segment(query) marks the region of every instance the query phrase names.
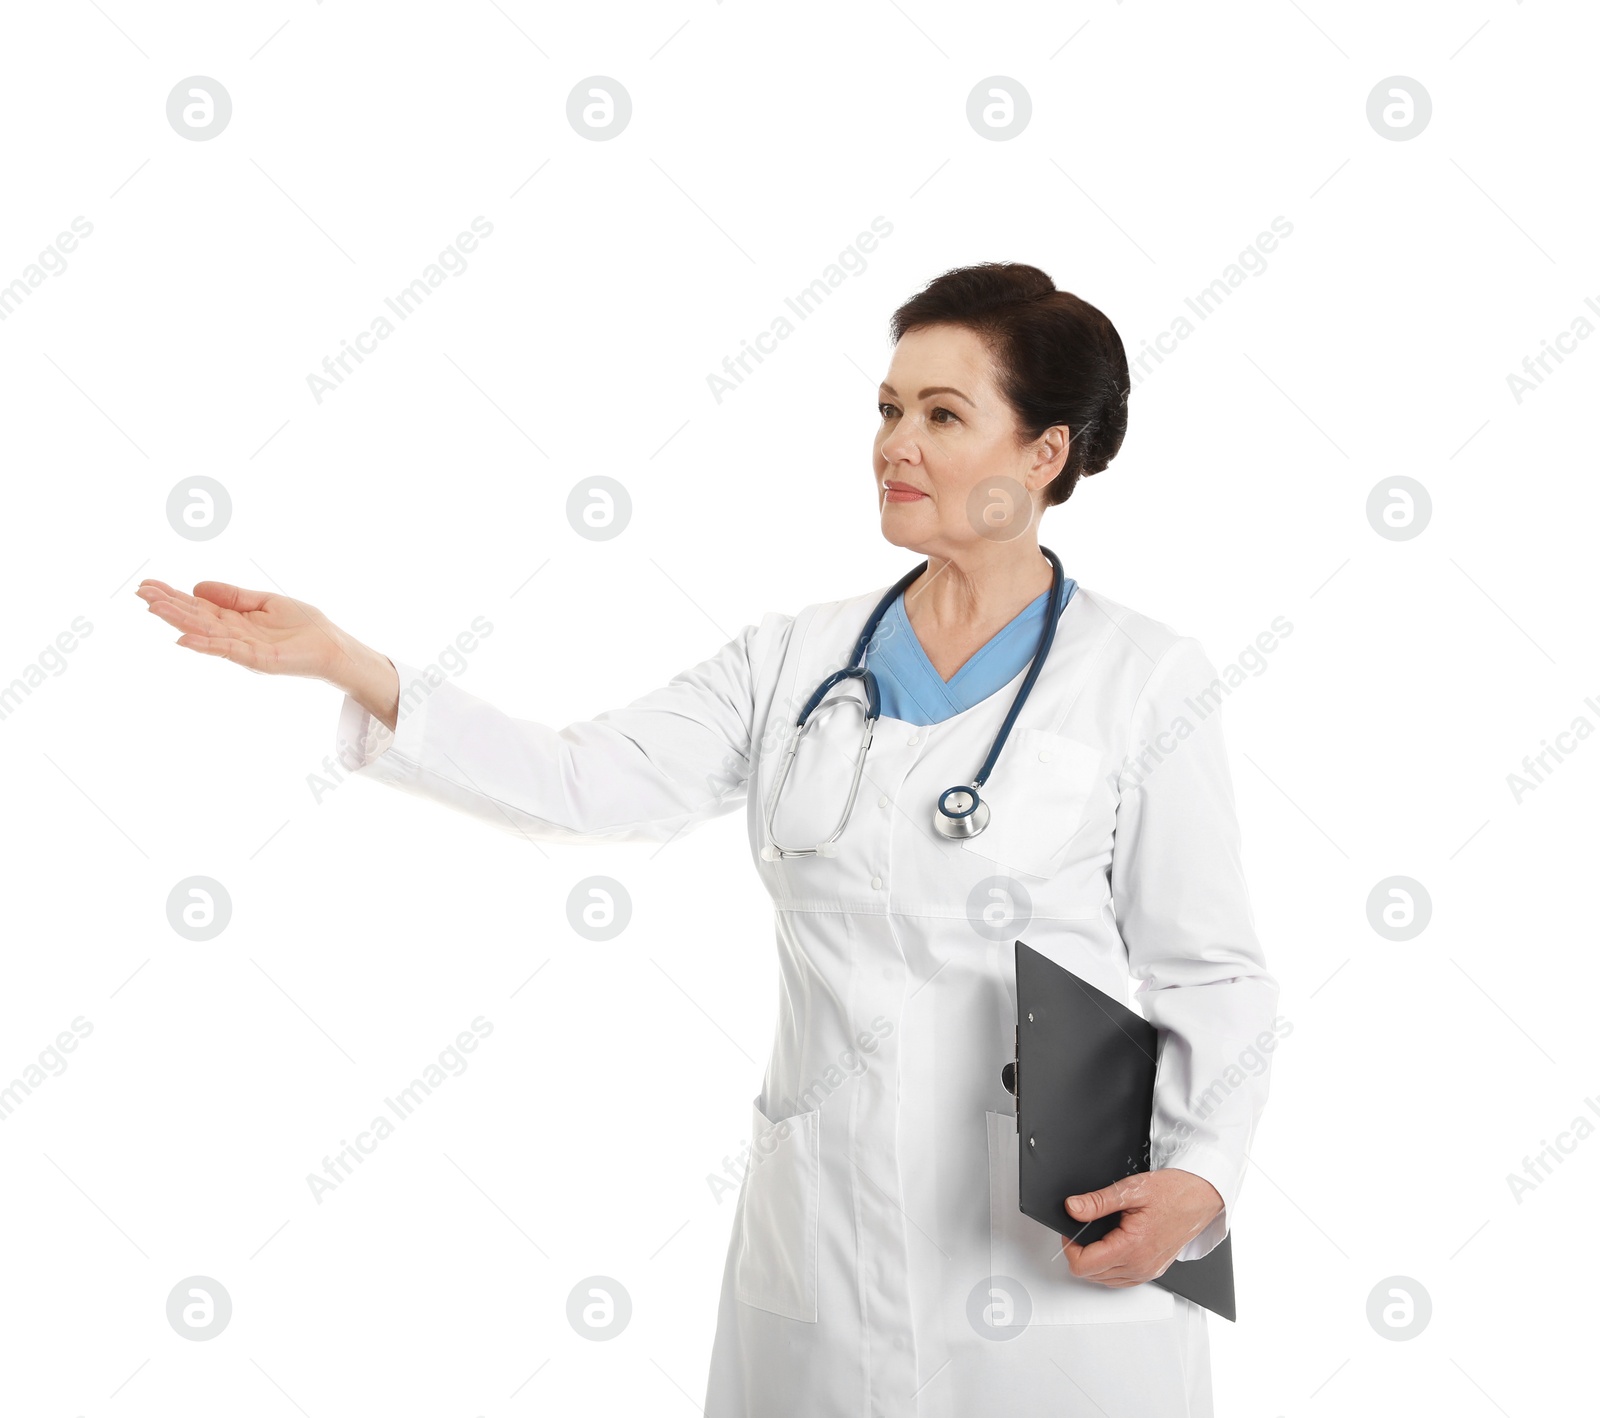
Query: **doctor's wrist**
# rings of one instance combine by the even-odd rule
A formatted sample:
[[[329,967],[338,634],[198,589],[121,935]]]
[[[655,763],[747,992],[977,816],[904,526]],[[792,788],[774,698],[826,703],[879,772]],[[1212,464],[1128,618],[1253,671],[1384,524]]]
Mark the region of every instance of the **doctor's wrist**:
[[[342,643],[338,660],[327,680],[345,693],[392,732],[398,723],[399,673],[390,658],[361,643],[341,634]]]
[[[1225,1200],[1216,1185],[1207,1178],[1185,1168],[1169,1165],[1157,1170],[1174,1177],[1184,1204],[1193,1216],[1202,1218],[1207,1226],[1225,1212]]]

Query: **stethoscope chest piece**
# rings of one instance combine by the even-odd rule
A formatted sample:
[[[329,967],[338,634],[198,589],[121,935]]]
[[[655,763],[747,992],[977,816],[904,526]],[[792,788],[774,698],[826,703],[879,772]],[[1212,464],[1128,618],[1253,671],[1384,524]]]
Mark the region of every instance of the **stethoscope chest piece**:
[[[990,821],[990,809],[988,804],[982,801],[976,788],[971,786],[959,786],[948,789],[939,796],[934,817],[935,830],[947,839],[958,840],[974,838],[985,830]]]

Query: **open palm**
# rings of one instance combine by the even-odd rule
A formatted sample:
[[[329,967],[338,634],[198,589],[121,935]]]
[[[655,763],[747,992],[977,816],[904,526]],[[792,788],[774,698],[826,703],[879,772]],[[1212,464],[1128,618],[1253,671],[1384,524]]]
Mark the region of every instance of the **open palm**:
[[[343,633],[315,607],[284,595],[245,589],[225,582],[207,581],[196,584],[190,596],[158,580],[145,579],[136,590],[152,612],[182,632],[177,643],[200,653],[222,657],[258,672],[335,679],[349,654]]]

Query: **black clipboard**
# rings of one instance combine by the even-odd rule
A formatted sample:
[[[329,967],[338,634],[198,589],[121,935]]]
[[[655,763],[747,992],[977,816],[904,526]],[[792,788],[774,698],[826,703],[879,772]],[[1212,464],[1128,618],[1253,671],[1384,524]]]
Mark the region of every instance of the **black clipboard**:
[[[1120,1213],[1085,1223],[1074,1222],[1065,1210],[1064,1199],[1150,1169],[1150,1134],[1159,1045],[1158,1030],[1137,1013],[1019,940],[1015,944],[1017,1016],[1016,1058],[1003,1072],[1003,1080],[1017,1101],[1020,1212],[1083,1245],[1098,1239],[1117,1226]],[[1173,1262],[1163,1275],[1150,1282],[1233,1321],[1236,1314],[1230,1234],[1201,1260]]]

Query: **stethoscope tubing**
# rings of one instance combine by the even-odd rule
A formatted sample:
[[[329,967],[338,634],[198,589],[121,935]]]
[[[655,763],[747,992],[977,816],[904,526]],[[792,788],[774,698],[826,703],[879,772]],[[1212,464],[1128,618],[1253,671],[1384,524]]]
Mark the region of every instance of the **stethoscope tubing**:
[[[825,855],[842,834],[853,811],[867,755],[882,704],[875,676],[862,661],[884,615],[909,586],[929,568],[928,560],[901,578],[879,601],[858,638],[849,664],[825,678],[801,709],[769,800],[765,826],[771,847],[780,857]],[[831,835],[813,849],[780,849],[772,832],[777,804],[810,718],[834,686],[849,679],[861,679],[866,696],[863,736],[856,757],[848,798],[840,822]],[[1058,620],[1063,609],[1064,573],[1059,559],[1050,548],[1040,547],[1052,568],[1052,585],[1044,624],[1031,664],[979,772],[970,785],[959,785],[945,790],[937,801],[935,823],[945,835],[970,836],[983,831],[989,811],[978,794],[993,770],[1007,740],[1037,680],[1053,642]],[[953,810],[946,807],[947,799],[958,792],[971,797],[965,809]],[[975,824],[966,821],[981,812]]]

